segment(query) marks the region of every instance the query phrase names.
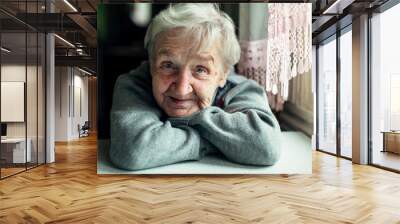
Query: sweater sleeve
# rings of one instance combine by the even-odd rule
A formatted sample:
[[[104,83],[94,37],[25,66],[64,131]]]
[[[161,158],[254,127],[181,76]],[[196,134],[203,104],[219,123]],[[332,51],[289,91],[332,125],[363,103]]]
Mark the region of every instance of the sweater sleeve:
[[[200,135],[194,128],[187,126],[182,126],[172,127],[170,121],[162,121],[163,114],[161,110],[157,105],[152,94],[150,73],[146,74],[147,70],[142,68],[146,65],[142,65],[140,68],[128,74],[119,76],[114,89],[113,102],[111,113],[111,136],[109,157],[112,163],[122,169],[137,170],[155,167],[174,163],[187,160],[197,160],[201,158],[200,143]]]
[[[200,135],[224,154],[231,161],[243,164],[256,165],[273,165],[280,158],[281,134],[279,124],[269,107],[264,89],[252,80],[248,80],[239,84],[230,90],[224,98],[224,105],[223,109],[213,106],[207,108],[191,116],[187,125],[199,131]]]

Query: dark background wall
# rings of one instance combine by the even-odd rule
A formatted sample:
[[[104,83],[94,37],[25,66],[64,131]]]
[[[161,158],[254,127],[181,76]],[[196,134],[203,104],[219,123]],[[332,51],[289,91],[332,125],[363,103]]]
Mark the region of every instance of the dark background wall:
[[[97,62],[98,80],[97,88],[98,102],[97,106],[98,122],[98,139],[109,139],[110,131],[110,113],[112,102],[113,90],[115,82],[119,75],[126,73],[135,68],[143,61],[147,59],[147,54],[144,48],[144,38],[147,28],[136,25],[130,17],[133,9],[133,4],[102,4],[98,6],[97,21],[98,47],[98,58]],[[162,4],[152,5],[152,18],[161,10],[167,6]]]

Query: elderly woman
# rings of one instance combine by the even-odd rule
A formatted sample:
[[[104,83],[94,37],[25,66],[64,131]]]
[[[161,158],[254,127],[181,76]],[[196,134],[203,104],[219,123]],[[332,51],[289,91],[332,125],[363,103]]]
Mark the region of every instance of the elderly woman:
[[[177,4],[169,7],[154,18],[148,29],[144,42],[149,54],[149,63],[146,62],[136,69],[119,77],[115,86],[111,118],[111,133],[110,160],[121,169],[138,170],[190,160],[200,160],[204,155],[215,152],[220,152],[230,161],[242,164],[255,165],[272,165],[278,160],[280,153],[280,127],[269,107],[264,90],[255,82],[233,73],[233,65],[237,63],[240,57],[240,49],[232,20],[212,4]]]

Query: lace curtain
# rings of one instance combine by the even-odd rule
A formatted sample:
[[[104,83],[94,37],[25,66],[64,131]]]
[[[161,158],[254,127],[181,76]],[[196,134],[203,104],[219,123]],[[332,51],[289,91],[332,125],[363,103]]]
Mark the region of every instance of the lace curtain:
[[[307,3],[286,4],[282,3],[271,3],[267,4],[259,5],[240,4],[240,45],[242,50],[241,57],[238,66],[239,73],[258,82],[266,89],[270,105],[274,110],[279,111],[283,109],[283,104],[289,94],[289,80],[299,74],[307,72],[311,69],[312,54],[311,53],[311,4]],[[258,29],[258,33],[252,33],[251,29],[258,26],[263,32]]]

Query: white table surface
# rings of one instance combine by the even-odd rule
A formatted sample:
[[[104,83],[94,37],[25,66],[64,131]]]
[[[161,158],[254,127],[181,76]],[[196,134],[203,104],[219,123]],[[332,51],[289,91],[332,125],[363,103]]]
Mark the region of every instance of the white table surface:
[[[204,157],[202,160],[196,161],[188,161],[144,170],[134,171],[123,170],[115,167],[108,161],[108,150],[109,140],[98,140],[98,152],[97,173],[100,174],[312,174],[312,158],[311,139],[300,132],[283,132],[283,136],[282,153],[279,161],[274,166],[250,166],[233,163],[219,157],[212,155]]]

